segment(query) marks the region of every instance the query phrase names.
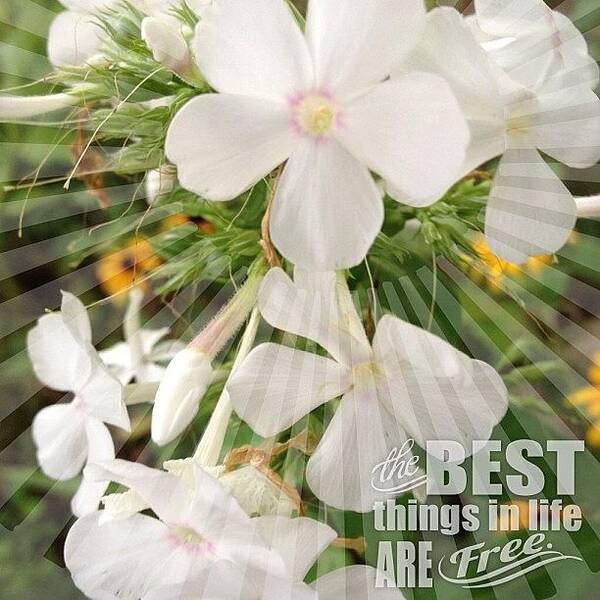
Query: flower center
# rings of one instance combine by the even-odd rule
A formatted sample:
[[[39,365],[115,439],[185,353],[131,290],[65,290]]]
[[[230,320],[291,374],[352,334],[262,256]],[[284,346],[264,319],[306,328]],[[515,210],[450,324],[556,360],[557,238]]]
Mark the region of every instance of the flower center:
[[[170,526],[170,539],[178,546],[183,546],[187,550],[194,553],[213,552],[213,545],[202,537],[194,529],[184,526]]]
[[[375,360],[361,363],[354,366],[352,370],[353,379],[355,384],[370,381],[376,380],[383,374],[380,366]]]
[[[291,102],[294,112],[294,123],[299,132],[315,137],[319,138],[323,137],[327,134],[335,127],[338,114],[335,104],[331,98],[324,94],[318,93],[312,93],[298,98],[292,99]]]

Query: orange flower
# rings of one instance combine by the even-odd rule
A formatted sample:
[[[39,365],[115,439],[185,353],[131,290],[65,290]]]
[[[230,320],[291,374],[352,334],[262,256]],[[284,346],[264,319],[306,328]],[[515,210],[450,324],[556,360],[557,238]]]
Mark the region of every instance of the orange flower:
[[[148,240],[137,238],[132,240],[122,249],[105,254],[98,263],[96,269],[96,275],[101,287],[107,296],[116,296],[136,285],[147,290],[148,284],[144,279],[147,274],[159,266],[161,262]]]
[[[166,218],[161,225],[161,229],[166,230],[188,223],[192,223],[196,225],[201,232],[209,235],[215,233],[215,228],[213,224],[202,218],[193,218],[181,213],[177,213]]]
[[[570,403],[584,411],[594,423],[588,427],[586,434],[586,440],[589,445],[600,449],[600,353],[595,353],[592,359],[593,363],[588,372],[588,379],[591,385],[579,389],[569,395],[567,399]]]

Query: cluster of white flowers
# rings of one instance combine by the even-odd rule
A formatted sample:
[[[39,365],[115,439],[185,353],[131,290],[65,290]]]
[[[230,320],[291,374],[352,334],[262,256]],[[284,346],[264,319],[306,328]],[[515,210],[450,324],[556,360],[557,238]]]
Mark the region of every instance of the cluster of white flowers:
[[[539,151],[569,166],[583,169],[600,160],[600,102],[593,91],[599,75],[582,36],[567,18],[537,0],[475,0],[476,15],[466,18],[450,7],[426,12],[423,0],[310,0],[304,31],[283,0],[222,0],[186,2],[200,19],[194,32],[173,15],[177,0],[148,0],[134,4],[145,15],[140,32],[156,60],[184,79],[202,76],[215,92],[195,96],[174,116],[166,140],[166,155],[173,165],[147,176],[154,198],[163,193],[162,176],[174,185],[174,165],[180,185],[210,201],[234,200],[282,164],[269,216],[270,240],[295,269],[293,281],[281,268],[251,274],[244,286],[192,343],[161,342],[169,330],[140,327],[141,292],[133,292],[125,319],[125,342],[98,353],[93,347],[88,317],[79,300],[65,293],[60,313],[44,315],[28,337],[29,352],[37,377],[49,387],[74,394],[72,402],[46,408],[35,418],[33,433],[42,470],[53,479],[69,479],[84,471],[83,483],[72,504],[78,520],[69,533],[64,554],[75,583],[89,598],[156,599],[213,598],[378,599],[402,597],[398,591],[375,589],[375,570],[365,566],[350,567],[319,577],[311,587],[303,582],[309,567],[337,535],[328,525],[303,517],[291,517],[295,505],[276,482],[251,465],[234,471],[218,463],[232,410],[265,439],[279,435],[324,403],[335,399],[336,412],[307,464],[306,481],[320,501],[342,510],[368,512],[381,495],[369,485],[372,467],[411,438],[423,448],[430,439],[454,440],[469,448],[473,439],[487,439],[506,412],[509,396],[500,376],[488,364],[472,359],[434,335],[389,314],[380,319],[369,341],[342,270],[361,264],[383,225],[382,185],[395,201],[414,207],[428,207],[471,170],[502,155],[487,205],[486,231],[491,249],[513,262],[557,251],[567,240],[576,218],[576,202]],[[166,472],[116,459],[108,424],[129,431],[128,402],[153,401],[152,438],[158,446],[172,442],[189,427],[214,376],[213,360],[248,319],[236,360],[195,457],[164,464]],[[104,34],[93,19],[102,8],[119,6],[117,0],[62,0],[67,10],[56,17],[50,32],[49,57],[56,66],[101,61]],[[0,97],[0,116],[22,118],[78,103],[77,93],[38,98]],[[317,354],[267,342],[253,348],[260,315],[272,327],[312,341],[322,349]],[[128,489],[106,497],[100,502],[110,481]]]

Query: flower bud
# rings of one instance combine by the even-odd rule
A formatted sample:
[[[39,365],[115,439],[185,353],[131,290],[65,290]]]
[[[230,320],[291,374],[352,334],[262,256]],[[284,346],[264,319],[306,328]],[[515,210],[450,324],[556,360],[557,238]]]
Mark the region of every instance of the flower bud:
[[[170,165],[164,165],[159,168],[148,171],[145,179],[146,201],[149,206],[153,206],[163,195],[167,194],[174,188],[176,181],[176,176],[175,169]]]
[[[177,354],[168,366],[158,389],[152,416],[151,433],[153,441],[160,446],[168,444],[183,432],[186,427],[190,424],[198,409],[199,402],[210,384],[213,373],[210,357],[195,349],[188,347]]]
[[[596,218],[600,217],[600,196],[592,196],[590,197],[583,197],[575,198],[577,209],[578,218]]]
[[[151,51],[155,60],[176,73],[183,73],[188,70],[191,62],[191,56],[187,42],[182,29],[182,24],[172,17],[164,16],[160,17],[147,17],[143,19],[141,26],[142,37]]]
[[[10,95],[0,96],[0,120],[4,121],[29,118],[40,115],[71,106],[78,103],[78,99],[74,96],[66,93],[60,93],[51,95],[35,96],[18,96]]]

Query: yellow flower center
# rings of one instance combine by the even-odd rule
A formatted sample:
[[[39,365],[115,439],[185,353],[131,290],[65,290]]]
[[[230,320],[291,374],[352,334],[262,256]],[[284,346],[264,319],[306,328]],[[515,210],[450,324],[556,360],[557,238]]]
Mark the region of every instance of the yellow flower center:
[[[298,104],[296,110],[296,121],[300,129],[304,132],[317,137],[323,136],[329,132],[333,128],[337,112],[335,107],[331,100],[324,96],[320,95],[309,95],[302,99]]]

